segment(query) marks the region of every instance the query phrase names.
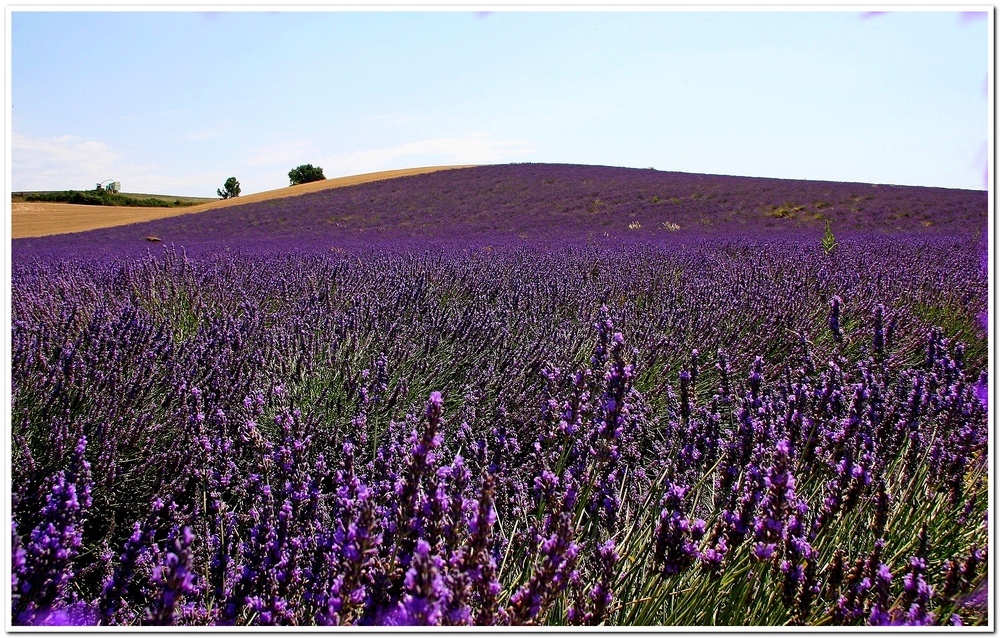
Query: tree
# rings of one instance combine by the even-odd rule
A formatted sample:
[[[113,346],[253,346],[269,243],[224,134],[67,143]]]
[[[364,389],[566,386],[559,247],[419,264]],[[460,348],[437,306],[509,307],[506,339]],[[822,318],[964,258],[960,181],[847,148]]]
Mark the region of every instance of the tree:
[[[291,185],[302,184],[326,179],[324,175],[322,167],[315,167],[310,164],[304,164],[292,169],[288,174]]]
[[[240,185],[235,177],[231,177],[226,180],[222,189],[218,189],[217,192],[218,196],[224,199],[234,198],[239,196],[241,191]]]

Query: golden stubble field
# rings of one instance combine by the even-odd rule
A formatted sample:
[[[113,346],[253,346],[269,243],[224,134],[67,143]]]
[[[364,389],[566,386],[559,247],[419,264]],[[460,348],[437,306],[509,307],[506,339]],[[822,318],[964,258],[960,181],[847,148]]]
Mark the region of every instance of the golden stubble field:
[[[453,165],[390,170],[329,179],[252,194],[231,199],[178,208],[97,206],[38,202],[12,202],[11,225],[12,239],[35,237],[92,230],[202,212],[242,204],[302,195],[328,189],[443,170],[468,167],[466,165]]]

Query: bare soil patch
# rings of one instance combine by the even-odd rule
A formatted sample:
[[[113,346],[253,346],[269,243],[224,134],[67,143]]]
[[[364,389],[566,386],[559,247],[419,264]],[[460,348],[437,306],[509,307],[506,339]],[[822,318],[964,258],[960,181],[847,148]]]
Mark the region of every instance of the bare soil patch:
[[[56,203],[26,202],[16,202],[12,204],[12,238],[17,239],[86,231],[202,212],[214,209],[268,200],[297,196],[329,189],[443,170],[467,167],[463,166],[437,166],[383,171],[330,179],[256,193],[228,200],[220,200],[194,206],[178,208],[155,208],[96,206]]]

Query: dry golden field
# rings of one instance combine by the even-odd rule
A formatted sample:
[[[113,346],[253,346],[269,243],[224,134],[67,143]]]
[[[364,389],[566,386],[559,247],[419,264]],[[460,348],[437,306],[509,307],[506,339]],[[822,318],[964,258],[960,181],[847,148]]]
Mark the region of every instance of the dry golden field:
[[[96,206],[58,203],[32,202],[16,202],[12,204],[12,216],[11,227],[13,239],[77,232],[147,221],[179,215],[191,214],[219,208],[267,200],[296,196],[328,189],[449,169],[466,167],[462,166],[437,166],[383,171],[330,179],[256,193],[227,200],[220,200],[194,206],[169,208]]]

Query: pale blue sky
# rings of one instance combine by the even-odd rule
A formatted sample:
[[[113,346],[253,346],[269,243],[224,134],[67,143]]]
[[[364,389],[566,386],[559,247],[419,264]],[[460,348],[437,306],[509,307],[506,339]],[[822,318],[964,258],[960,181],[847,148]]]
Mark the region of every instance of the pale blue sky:
[[[323,167],[328,177],[413,166],[461,163],[558,162],[628,166],[690,172],[985,189],[987,125],[992,112],[986,93],[989,55],[987,21],[951,11],[863,15],[857,12],[496,12],[486,15],[465,11],[425,12],[13,12],[11,32],[12,190],[91,188],[98,180],[118,179],[125,191],[212,197],[228,176],[237,176],[245,194],[288,185],[287,171],[304,162]]]

